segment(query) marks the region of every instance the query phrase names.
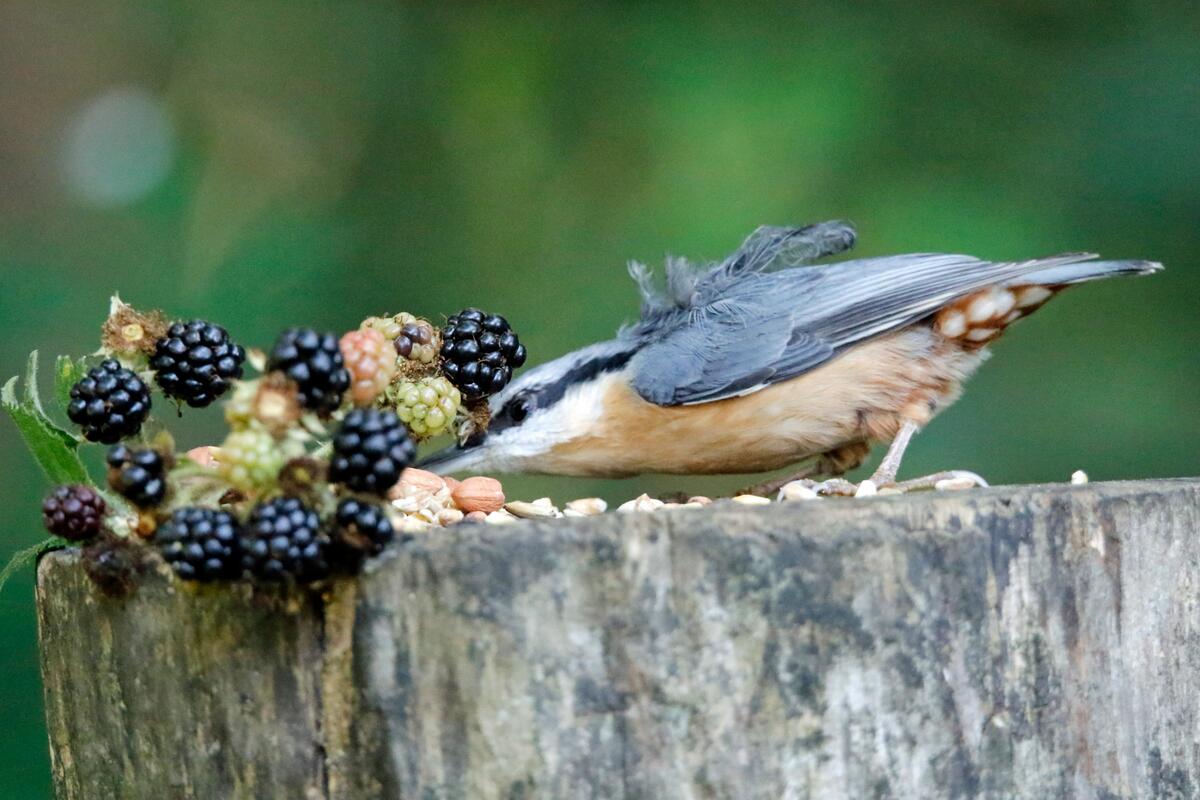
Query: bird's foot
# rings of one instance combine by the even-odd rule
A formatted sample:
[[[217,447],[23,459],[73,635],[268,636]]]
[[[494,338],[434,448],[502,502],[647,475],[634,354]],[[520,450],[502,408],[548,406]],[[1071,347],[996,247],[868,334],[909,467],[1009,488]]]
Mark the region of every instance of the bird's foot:
[[[976,488],[985,488],[990,486],[983,477],[973,472],[962,470],[947,470],[916,478],[898,482],[889,485],[903,492],[927,490],[948,491]]]
[[[900,494],[925,490],[948,491],[988,486],[987,481],[976,473],[962,470],[950,470],[903,481],[878,483],[873,479],[866,479],[857,484],[841,478],[833,478],[822,481],[799,479],[780,488],[779,493],[780,500],[796,494],[798,490],[787,488],[795,485],[807,489],[820,496],[864,497],[880,494]]]

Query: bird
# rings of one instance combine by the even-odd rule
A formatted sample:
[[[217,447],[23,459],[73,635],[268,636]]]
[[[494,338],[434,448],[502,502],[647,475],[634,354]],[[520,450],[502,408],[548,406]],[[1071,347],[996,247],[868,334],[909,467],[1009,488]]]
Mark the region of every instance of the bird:
[[[699,263],[668,256],[664,288],[657,288],[650,268],[633,261],[628,268],[641,293],[641,317],[610,340],[588,345],[529,370],[489,400],[490,423],[465,431],[458,443],[427,458],[420,466],[439,473],[491,471],[623,478],[646,473],[684,474],[759,473],[793,467],[799,471],[758,487],[766,494],[793,479],[806,481],[822,494],[863,494],[866,483],[852,484],[840,476],[864,463],[874,445],[888,442],[887,452],[869,480],[872,488],[893,487],[901,491],[935,487],[946,480],[985,487],[984,478],[961,469],[897,481],[902,458],[914,435],[959,397],[964,383],[989,356],[989,346],[1012,324],[1032,313],[1068,286],[1103,278],[1154,273],[1163,265],[1145,260],[1102,260],[1094,253],[1071,253],[1023,261],[994,262],[959,254],[921,253],[812,263],[848,252],[857,240],[853,225],[835,220],[794,227],[761,226],[723,261]]]

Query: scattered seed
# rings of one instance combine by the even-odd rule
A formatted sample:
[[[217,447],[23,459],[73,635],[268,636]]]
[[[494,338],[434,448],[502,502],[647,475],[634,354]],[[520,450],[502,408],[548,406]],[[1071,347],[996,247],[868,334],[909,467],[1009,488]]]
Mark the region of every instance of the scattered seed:
[[[650,497],[646,494],[643,494],[638,497],[625,503],[618,507],[618,512],[651,512],[656,511],[666,505],[661,501]]]
[[[800,481],[793,481],[784,485],[780,490],[778,496],[778,500],[782,502],[793,501],[812,500],[819,499],[820,496],[809,486]]]
[[[491,478],[479,476],[474,476],[466,479],[453,489],[452,495],[455,505],[464,512],[481,511],[488,513],[495,512],[501,509],[505,501],[504,494],[500,482]]]
[[[978,485],[973,479],[962,477],[958,478],[950,478],[937,481],[934,485],[935,491],[951,491],[964,490],[974,488]]]
[[[409,515],[402,518],[398,527],[399,531],[405,533],[413,533],[426,531],[430,527],[430,523],[413,515]]]
[[[875,483],[868,478],[860,483],[854,494],[855,497],[870,497],[878,494],[878,489]]]
[[[402,496],[418,491],[422,491],[430,493],[435,493],[446,488],[446,481],[440,476],[428,471],[415,468],[407,468],[401,474],[399,483],[392,489],[393,493],[398,490]]]
[[[543,503],[538,501],[533,502],[513,501],[506,503],[504,507],[513,516],[526,519],[537,518],[547,518],[560,516],[560,511],[547,501]]]
[[[583,516],[590,516],[604,513],[608,507],[607,503],[603,499],[596,497],[575,499],[566,504],[564,514],[567,511],[575,512],[574,515]]]

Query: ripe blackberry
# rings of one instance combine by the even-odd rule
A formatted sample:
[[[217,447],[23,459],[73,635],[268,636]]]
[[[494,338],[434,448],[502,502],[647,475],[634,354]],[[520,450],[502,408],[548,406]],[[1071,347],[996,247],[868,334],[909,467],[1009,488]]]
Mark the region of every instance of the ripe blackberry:
[[[149,413],[151,405],[150,390],[134,372],[124,368],[115,359],[106,359],[98,366],[89,370],[85,377],[72,387],[67,412],[71,421],[81,426],[84,437],[90,441],[111,444],[138,432]]]
[[[394,538],[395,532],[386,512],[378,505],[365,502],[355,498],[347,498],[340,502],[335,513],[336,531],[333,549],[334,559],[338,565],[352,572],[356,572],[364,557],[379,554]]]
[[[154,354],[150,361],[157,383],[166,395],[186,402],[189,406],[198,408],[207,406],[228,391],[234,381],[242,377],[245,352],[242,347],[232,342],[224,328],[209,322],[199,319],[186,322],[175,322],[168,329],[166,334],[156,342]]]
[[[459,388],[467,401],[479,400],[502,390],[511,379],[513,370],[523,365],[526,359],[526,350],[503,317],[486,313],[474,308],[469,308],[449,318],[442,332],[442,368],[447,378]]]
[[[435,436],[448,430],[454,421],[461,404],[461,392],[444,377],[437,377],[401,382],[388,390],[388,398],[394,406],[399,417],[417,437]]]
[[[91,487],[80,485],[58,486],[43,502],[42,509],[44,526],[50,533],[72,541],[81,541],[95,536],[101,532],[101,524],[106,505],[103,499]]]
[[[416,454],[416,446],[396,414],[376,409],[355,409],[346,416],[333,439],[333,452],[328,477],[329,483],[341,483],[353,490],[382,496],[397,482],[403,469],[411,464]]]
[[[107,455],[108,483],[119,494],[140,508],[149,508],[159,505],[165,497],[167,489],[166,473],[167,465],[161,453],[149,448],[130,448],[122,443],[112,447]]]
[[[240,572],[241,560],[238,523],[230,513],[209,508],[185,507],[175,511],[166,523],[158,528],[155,541],[162,555],[180,577],[188,580],[205,581],[237,578]]]
[[[269,371],[279,371],[296,383],[301,406],[322,414],[328,414],[337,408],[350,384],[350,373],[346,370],[337,339],[332,333],[321,334],[308,328],[291,328],[280,335],[272,349],[267,364]]]
[[[351,378],[351,397],[356,406],[367,406],[373,404],[395,376],[397,369],[396,349],[378,330],[366,328],[345,333],[338,343]]]
[[[296,498],[284,497],[261,504],[255,507],[242,531],[240,542],[243,566],[251,575],[264,580],[281,580],[290,577],[301,582],[318,580],[327,576],[330,572],[328,557],[329,539],[320,529],[320,521],[316,513]]]

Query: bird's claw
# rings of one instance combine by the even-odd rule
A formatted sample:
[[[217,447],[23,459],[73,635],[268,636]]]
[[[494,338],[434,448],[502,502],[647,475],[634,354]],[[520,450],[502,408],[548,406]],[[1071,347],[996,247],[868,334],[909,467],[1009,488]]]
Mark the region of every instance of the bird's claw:
[[[985,488],[989,486],[988,482],[981,476],[973,472],[962,470],[947,470],[929,475],[895,483],[894,487],[903,492],[926,490],[945,491],[950,491],[974,488]]]

